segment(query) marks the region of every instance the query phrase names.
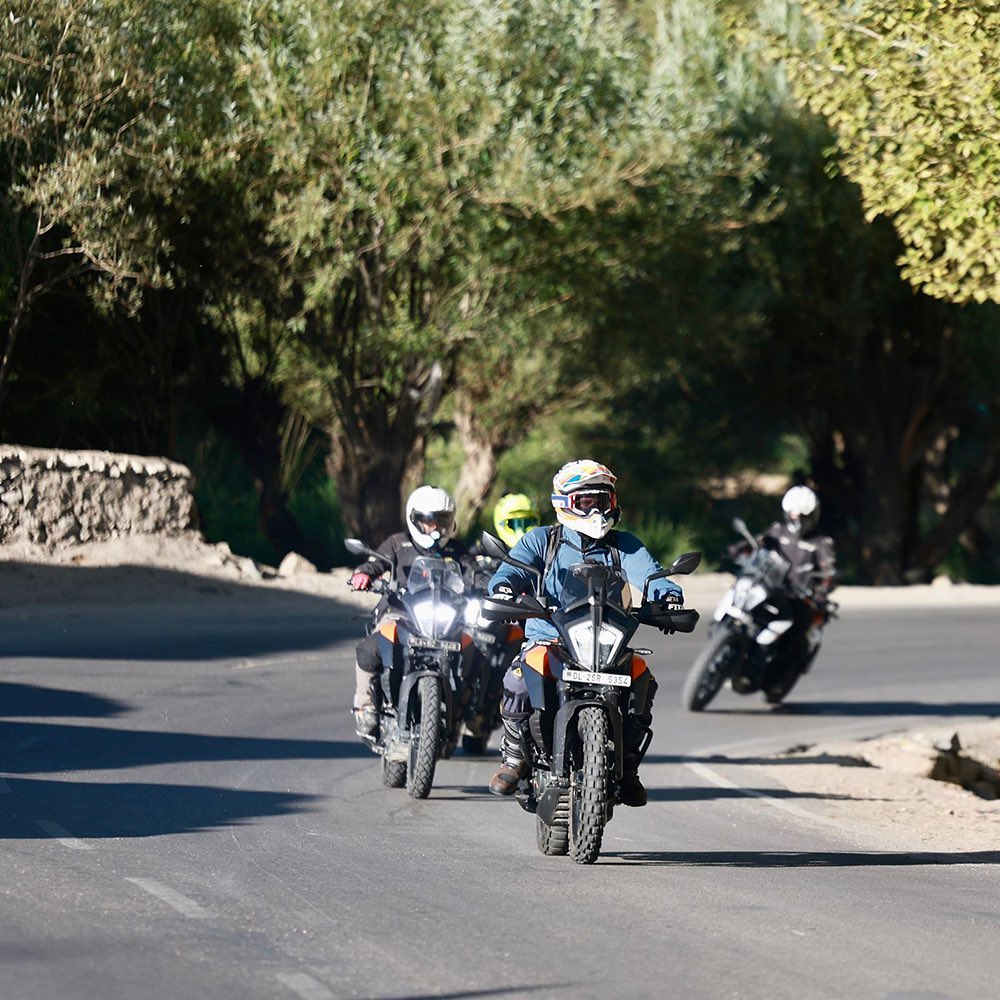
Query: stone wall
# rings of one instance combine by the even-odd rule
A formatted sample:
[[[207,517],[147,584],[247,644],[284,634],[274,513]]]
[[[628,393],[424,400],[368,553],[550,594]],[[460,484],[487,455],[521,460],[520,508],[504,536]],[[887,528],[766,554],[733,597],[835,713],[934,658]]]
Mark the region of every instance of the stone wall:
[[[197,528],[197,517],[193,493],[193,476],[185,466],[158,458],[99,452],[78,452],[0,445],[0,542],[28,542],[55,547],[134,534],[177,534]]]

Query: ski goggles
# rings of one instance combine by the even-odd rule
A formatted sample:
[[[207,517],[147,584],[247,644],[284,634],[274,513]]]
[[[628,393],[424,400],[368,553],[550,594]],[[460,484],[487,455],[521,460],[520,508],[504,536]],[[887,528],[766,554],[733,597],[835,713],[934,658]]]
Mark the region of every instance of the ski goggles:
[[[617,505],[615,493],[608,490],[577,490],[567,495],[553,494],[551,499],[554,507],[566,510],[581,517],[587,517],[595,513],[606,516],[612,512]]]

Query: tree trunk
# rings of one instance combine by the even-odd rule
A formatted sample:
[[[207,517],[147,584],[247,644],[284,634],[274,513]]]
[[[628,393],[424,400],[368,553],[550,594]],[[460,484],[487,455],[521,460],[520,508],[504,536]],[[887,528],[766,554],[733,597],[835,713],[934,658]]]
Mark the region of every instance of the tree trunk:
[[[390,534],[403,530],[405,497],[422,481],[427,430],[440,403],[444,379],[443,367],[436,361],[429,366],[412,371],[402,391],[390,401],[382,392],[364,393],[351,386],[337,402],[344,419],[332,429],[328,468],[337,488],[345,527],[349,534],[374,547],[378,545]]]
[[[364,444],[340,428],[333,432],[328,467],[337,487],[345,528],[349,536],[358,538],[375,548],[389,535],[404,529],[404,503],[412,482],[416,481],[423,463],[424,435],[420,432],[410,435],[403,435],[386,426],[381,428],[369,428]]]
[[[459,534],[465,535],[478,520],[494,481],[500,447],[483,429],[477,420],[473,407],[468,401],[461,400],[456,409],[455,424],[463,450],[464,459],[455,491],[457,514],[456,521]]]
[[[246,464],[253,478],[259,505],[259,519],[262,531],[280,559],[289,552],[296,551],[315,561],[317,556],[304,537],[289,508],[289,498],[282,482],[281,441],[281,426],[286,412],[273,385],[262,378],[248,380],[241,388],[238,399],[216,414],[216,418]]]

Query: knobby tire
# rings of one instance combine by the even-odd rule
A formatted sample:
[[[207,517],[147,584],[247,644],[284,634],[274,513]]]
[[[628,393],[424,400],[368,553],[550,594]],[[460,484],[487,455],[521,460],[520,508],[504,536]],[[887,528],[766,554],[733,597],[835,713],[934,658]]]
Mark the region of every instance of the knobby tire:
[[[721,688],[728,675],[726,668],[726,661],[731,655],[731,644],[734,640],[729,631],[723,630],[710,640],[695,660],[687,676],[682,693],[682,705],[691,712],[701,712],[712,700]]]
[[[609,790],[608,769],[608,719],[603,710],[592,705],[580,710],[577,716],[577,730],[579,746],[579,769],[574,778],[570,796],[570,819],[569,852],[575,862],[581,864],[593,864],[599,855],[606,819]]]
[[[383,757],[382,760],[382,779],[385,786],[391,788],[400,788],[405,787],[407,776],[407,765],[405,761],[400,762],[390,761]]]
[[[536,815],[536,839],[538,850],[543,854],[549,856],[563,856],[568,853],[569,843],[569,795],[564,792],[560,797],[554,816],[555,821],[551,826],[543,822],[541,818]]]
[[[416,742],[415,751],[411,751],[410,758],[412,765],[407,777],[407,791],[411,797],[419,799],[427,798],[432,788],[435,769],[441,746],[441,705],[438,679],[433,676],[424,676],[418,680],[418,696],[420,707],[420,722],[410,738]]]

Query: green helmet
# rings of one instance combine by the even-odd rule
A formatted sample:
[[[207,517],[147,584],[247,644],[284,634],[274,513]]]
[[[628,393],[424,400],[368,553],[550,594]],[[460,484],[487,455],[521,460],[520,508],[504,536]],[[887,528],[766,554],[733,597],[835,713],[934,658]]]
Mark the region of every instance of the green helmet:
[[[511,547],[530,529],[539,525],[540,519],[538,508],[530,498],[523,494],[507,494],[500,498],[494,509],[494,527],[501,540]]]

